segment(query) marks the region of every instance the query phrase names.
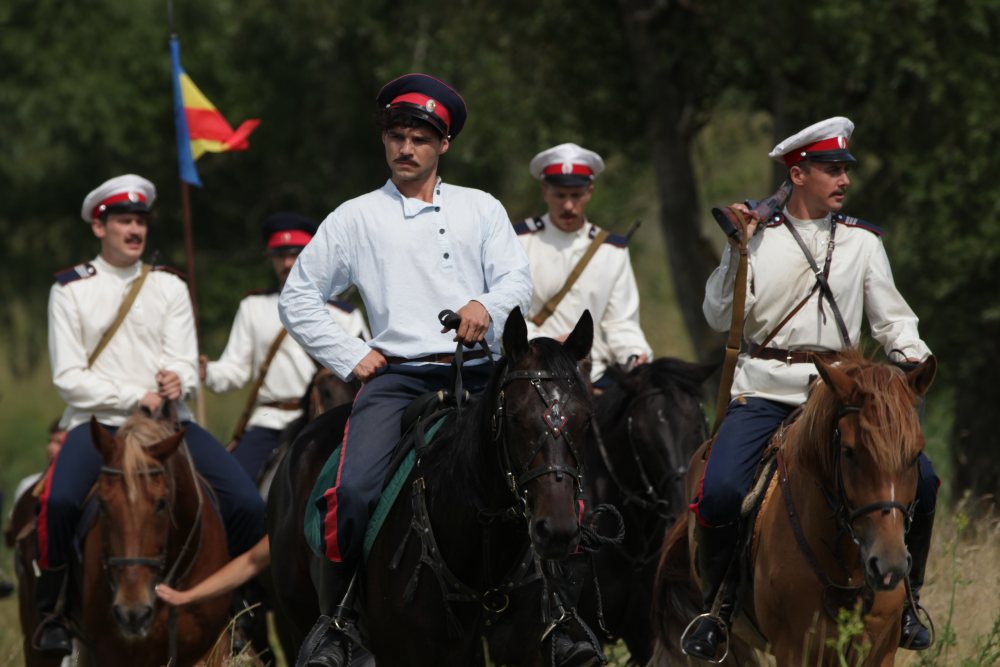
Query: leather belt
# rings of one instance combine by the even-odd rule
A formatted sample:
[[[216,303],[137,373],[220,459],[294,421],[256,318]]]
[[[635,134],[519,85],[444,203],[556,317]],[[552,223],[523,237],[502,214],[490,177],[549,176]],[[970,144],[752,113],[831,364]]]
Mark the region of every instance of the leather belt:
[[[399,364],[417,362],[429,362],[434,363],[449,364],[454,361],[455,354],[431,354],[414,358],[408,358],[389,356],[385,357],[388,363],[393,364]],[[485,357],[486,353],[482,350],[471,350],[463,353],[463,361],[473,360]]]
[[[751,352],[751,357],[763,359],[783,361],[788,364],[799,363],[812,363],[816,360],[831,361],[838,355],[838,352],[832,351],[817,351],[801,350],[797,351],[768,347],[760,347]]]
[[[260,404],[260,407],[268,407],[283,410],[300,410],[302,406],[300,401],[296,400],[290,400],[286,401],[274,401]]]

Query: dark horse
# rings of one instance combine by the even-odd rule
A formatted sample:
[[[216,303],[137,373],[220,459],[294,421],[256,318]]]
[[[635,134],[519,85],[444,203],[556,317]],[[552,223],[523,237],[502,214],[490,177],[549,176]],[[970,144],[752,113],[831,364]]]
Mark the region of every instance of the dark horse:
[[[563,345],[549,339],[527,340],[526,325],[518,309],[509,316],[503,338],[506,356],[497,363],[488,387],[421,456],[388,514],[359,577],[361,583],[358,603],[365,640],[380,667],[484,664],[487,654],[496,665],[542,665],[541,636],[546,627],[540,611],[543,585],[536,558],[563,558],[576,548],[580,538],[578,507],[582,469],[581,453],[592,414],[592,403],[576,364],[589,352],[594,327],[587,312]],[[339,438],[348,409],[331,410],[307,427],[282,463],[269,500],[269,529],[276,588],[284,598],[280,604],[303,637],[319,613],[307,568],[317,561],[302,536],[302,515],[312,484]]]
[[[619,508],[624,525],[624,541],[619,545],[605,544],[592,556],[593,573],[579,575],[587,579],[579,607],[589,624],[608,641],[621,637],[628,646],[633,663],[644,664],[652,655],[653,635],[651,619],[652,589],[662,541],[667,529],[688,509],[684,481],[688,460],[706,436],[707,428],[701,402],[701,384],[715,371],[715,366],[695,364],[672,358],[660,358],[626,372],[613,367],[608,369],[614,380],[595,400],[595,429],[585,454],[587,505],[590,509],[606,503]],[[615,528],[607,518],[599,519],[599,534],[613,534]],[[596,576],[597,589],[589,583]]]
[[[228,623],[229,596],[221,596],[175,610],[158,603],[153,587],[162,581],[187,589],[217,570],[228,561],[224,527],[210,499],[208,486],[198,477],[182,442],[184,435],[151,418],[136,413],[125,422],[114,437],[93,420],[91,424],[92,439],[104,462],[94,492],[98,512],[82,543],[82,562],[75,563],[68,603],[82,664],[136,666],[193,665],[205,659]],[[30,648],[34,618],[22,619],[28,665],[53,665],[51,660]],[[34,558],[34,531],[27,531],[18,541],[18,557],[24,566]],[[22,593],[30,607],[32,579],[30,568],[18,567]],[[210,655],[220,662],[226,650],[218,650]]]
[[[750,654],[749,646],[767,650],[776,657],[778,665],[891,665],[899,643],[901,617],[911,559],[903,539],[912,513],[918,477],[918,457],[925,445],[916,408],[938,368],[933,356],[907,373],[891,365],[875,363],[854,352],[844,352],[836,364],[815,361],[819,376],[797,421],[779,429],[770,442],[776,471],[765,488],[745,559],[750,576],[742,582],[743,611],[734,624],[729,661],[739,663]],[[679,663],[679,633],[698,611],[693,514],[673,527],[665,543],[656,585],[659,665]],[[841,652],[826,640],[839,638],[838,609],[861,609],[862,628]],[[686,483],[693,496],[707,460],[704,447],[695,453]]]

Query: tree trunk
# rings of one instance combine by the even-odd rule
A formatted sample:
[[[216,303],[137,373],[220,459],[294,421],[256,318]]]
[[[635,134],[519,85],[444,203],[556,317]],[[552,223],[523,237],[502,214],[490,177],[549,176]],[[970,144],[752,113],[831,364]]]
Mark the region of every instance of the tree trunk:
[[[696,121],[698,92],[675,80],[671,61],[676,62],[679,56],[667,48],[678,44],[674,34],[686,30],[686,21],[664,20],[664,14],[689,11],[675,5],[639,0],[621,0],[622,13],[627,39],[631,47],[643,116],[647,119],[646,131],[654,164],[660,209],[660,224],[666,243],[668,261],[681,314],[697,358],[702,362],[720,360],[726,338],[708,326],[701,309],[706,281],[719,260],[701,232],[699,200],[691,158],[692,142],[698,128]]]

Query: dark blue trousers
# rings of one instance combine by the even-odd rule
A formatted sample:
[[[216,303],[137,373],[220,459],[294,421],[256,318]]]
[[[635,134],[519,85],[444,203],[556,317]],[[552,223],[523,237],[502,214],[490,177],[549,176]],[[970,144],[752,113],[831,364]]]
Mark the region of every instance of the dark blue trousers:
[[[711,450],[698,497],[691,507],[701,523],[715,528],[736,522],[739,518],[742,501],[750,489],[760,457],[770,438],[794,407],[765,399],[752,397],[731,402]],[[919,459],[919,477],[916,494],[918,513],[926,514],[934,511],[939,481],[928,458],[922,453]]]
[[[263,467],[279,444],[281,430],[256,426],[247,429],[239,440],[237,446],[231,453],[250,479],[256,482]]]
[[[345,434],[336,481],[322,496],[325,502],[324,539],[326,556],[332,561],[351,567],[359,563],[367,524],[381,494],[394,448],[400,439],[402,413],[414,399],[428,392],[452,389],[451,366],[400,364],[387,366],[383,372],[363,386],[355,399]],[[482,390],[489,380],[490,364],[482,364],[463,369],[464,388],[475,394]]]
[[[103,459],[91,441],[89,421],[70,430],[56,460],[50,481],[40,500],[38,541],[40,566],[44,568],[57,568],[68,562],[83,502],[100,474]],[[225,525],[230,555],[234,557],[255,545],[265,532],[264,504],[255,485],[229,453],[212,435],[193,422],[182,424],[187,429],[185,437],[195,468],[213,488],[218,498],[220,512]],[[118,427],[104,427],[114,434]]]

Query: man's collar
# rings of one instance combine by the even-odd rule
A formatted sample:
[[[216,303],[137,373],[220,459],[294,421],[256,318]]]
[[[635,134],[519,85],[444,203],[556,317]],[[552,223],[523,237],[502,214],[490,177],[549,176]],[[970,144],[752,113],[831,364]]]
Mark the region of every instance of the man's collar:
[[[402,205],[404,217],[409,218],[414,217],[428,209],[440,210],[443,206],[442,199],[442,188],[443,182],[439,176],[433,189],[432,202],[427,202],[419,199],[406,197],[401,193],[396,185],[390,177],[382,188],[386,193],[400,201]]]

